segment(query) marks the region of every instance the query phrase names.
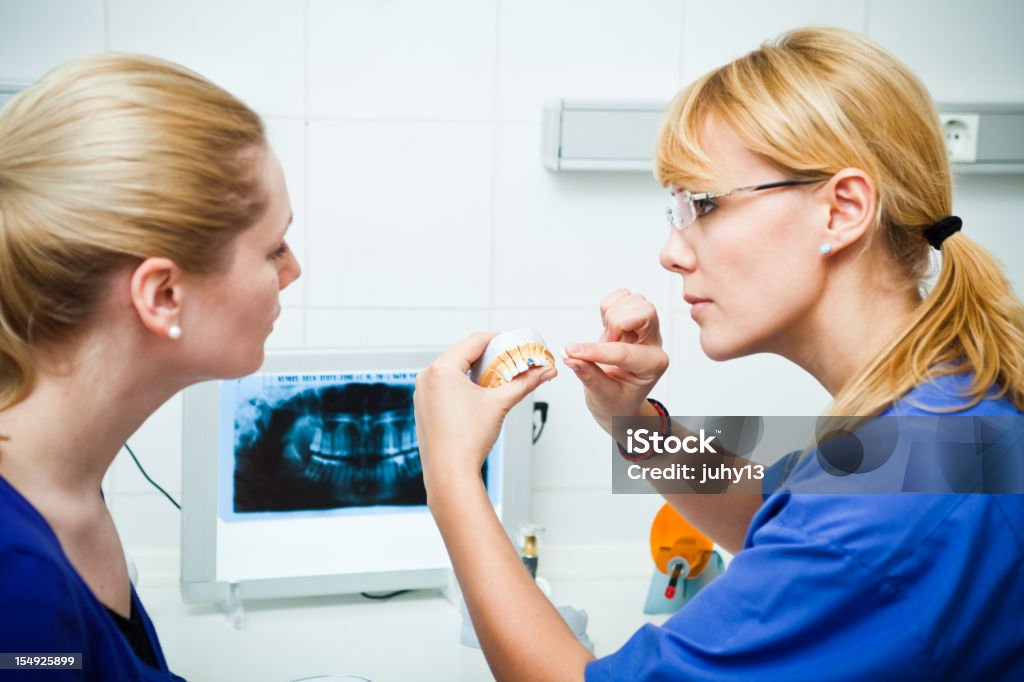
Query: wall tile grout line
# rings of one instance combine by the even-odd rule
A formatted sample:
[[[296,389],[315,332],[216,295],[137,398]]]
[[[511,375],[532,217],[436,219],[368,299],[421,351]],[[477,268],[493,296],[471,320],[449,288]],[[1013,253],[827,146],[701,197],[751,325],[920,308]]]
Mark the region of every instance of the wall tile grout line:
[[[303,243],[301,256],[304,264],[308,264],[308,256],[312,252],[311,242],[313,238],[313,221],[311,196],[312,176],[310,129],[312,80],[311,75],[311,50],[312,42],[310,34],[311,18],[311,0],[303,0],[303,25],[302,32],[304,109],[302,136],[303,158],[303,195],[301,199],[304,211],[303,220]],[[309,287],[304,284],[302,292],[302,327],[300,333],[301,346],[306,347],[308,335],[308,318],[306,314],[310,298]]]
[[[111,51],[111,29],[111,8],[110,6],[111,0],[103,0],[103,21],[104,43],[104,51]]]
[[[491,124],[491,148],[490,189],[491,193],[489,210],[490,226],[489,261],[488,321],[489,327],[493,328],[495,321],[495,308],[497,279],[495,269],[497,258],[497,217],[499,139],[498,108],[500,85],[499,81],[501,0],[494,0],[494,11],[492,59]]]

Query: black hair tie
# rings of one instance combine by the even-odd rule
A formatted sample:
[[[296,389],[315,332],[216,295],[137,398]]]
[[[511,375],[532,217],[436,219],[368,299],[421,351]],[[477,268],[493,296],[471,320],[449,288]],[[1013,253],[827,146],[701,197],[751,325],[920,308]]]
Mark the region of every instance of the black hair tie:
[[[956,232],[960,231],[962,227],[962,221],[960,217],[956,216],[948,216],[925,230],[924,235],[931,246],[937,250],[941,250],[941,245],[943,241]]]

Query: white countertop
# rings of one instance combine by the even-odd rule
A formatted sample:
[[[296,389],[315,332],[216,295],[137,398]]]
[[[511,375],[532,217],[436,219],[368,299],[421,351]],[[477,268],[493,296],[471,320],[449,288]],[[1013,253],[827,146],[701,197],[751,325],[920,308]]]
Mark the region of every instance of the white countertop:
[[[384,601],[370,600],[357,595],[246,602],[246,629],[235,630],[216,605],[184,605],[176,586],[141,587],[137,590],[155,624],[171,669],[191,682],[281,682],[330,673],[360,675],[376,682],[478,681],[493,680],[481,651],[459,644],[461,618],[457,607],[436,591],[414,591]],[[614,652],[645,622],[663,623],[667,616],[645,616],[641,613],[649,582],[637,578],[549,579],[557,602],[588,611],[588,633],[599,657]]]

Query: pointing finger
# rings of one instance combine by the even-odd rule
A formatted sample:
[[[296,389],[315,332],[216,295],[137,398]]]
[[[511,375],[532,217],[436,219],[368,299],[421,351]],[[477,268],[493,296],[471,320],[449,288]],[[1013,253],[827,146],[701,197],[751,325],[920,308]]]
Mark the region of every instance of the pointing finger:
[[[660,376],[668,366],[668,357],[660,347],[618,342],[607,342],[605,343],[592,343],[572,344],[565,347],[565,352],[568,357],[621,368],[641,378]]]

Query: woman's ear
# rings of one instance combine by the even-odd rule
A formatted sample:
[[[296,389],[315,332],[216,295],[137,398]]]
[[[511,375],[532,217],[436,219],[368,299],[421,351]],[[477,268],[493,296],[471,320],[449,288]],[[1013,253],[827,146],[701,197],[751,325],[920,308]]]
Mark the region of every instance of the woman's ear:
[[[845,168],[834,174],[824,189],[829,211],[829,224],[823,241],[830,246],[832,251],[836,251],[860,240],[870,227],[875,216],[877,203],[874,183],[868,174],[858,168]]]
[[[135,309],[143,325],[151,332],[162,337],[176,338],[181,332],[180,326],[181,307],[183,296],[182,273],[179,267],[170,259],[159,257],[152,257],[146,259],[134,269],[130,282],[130,296]]]

